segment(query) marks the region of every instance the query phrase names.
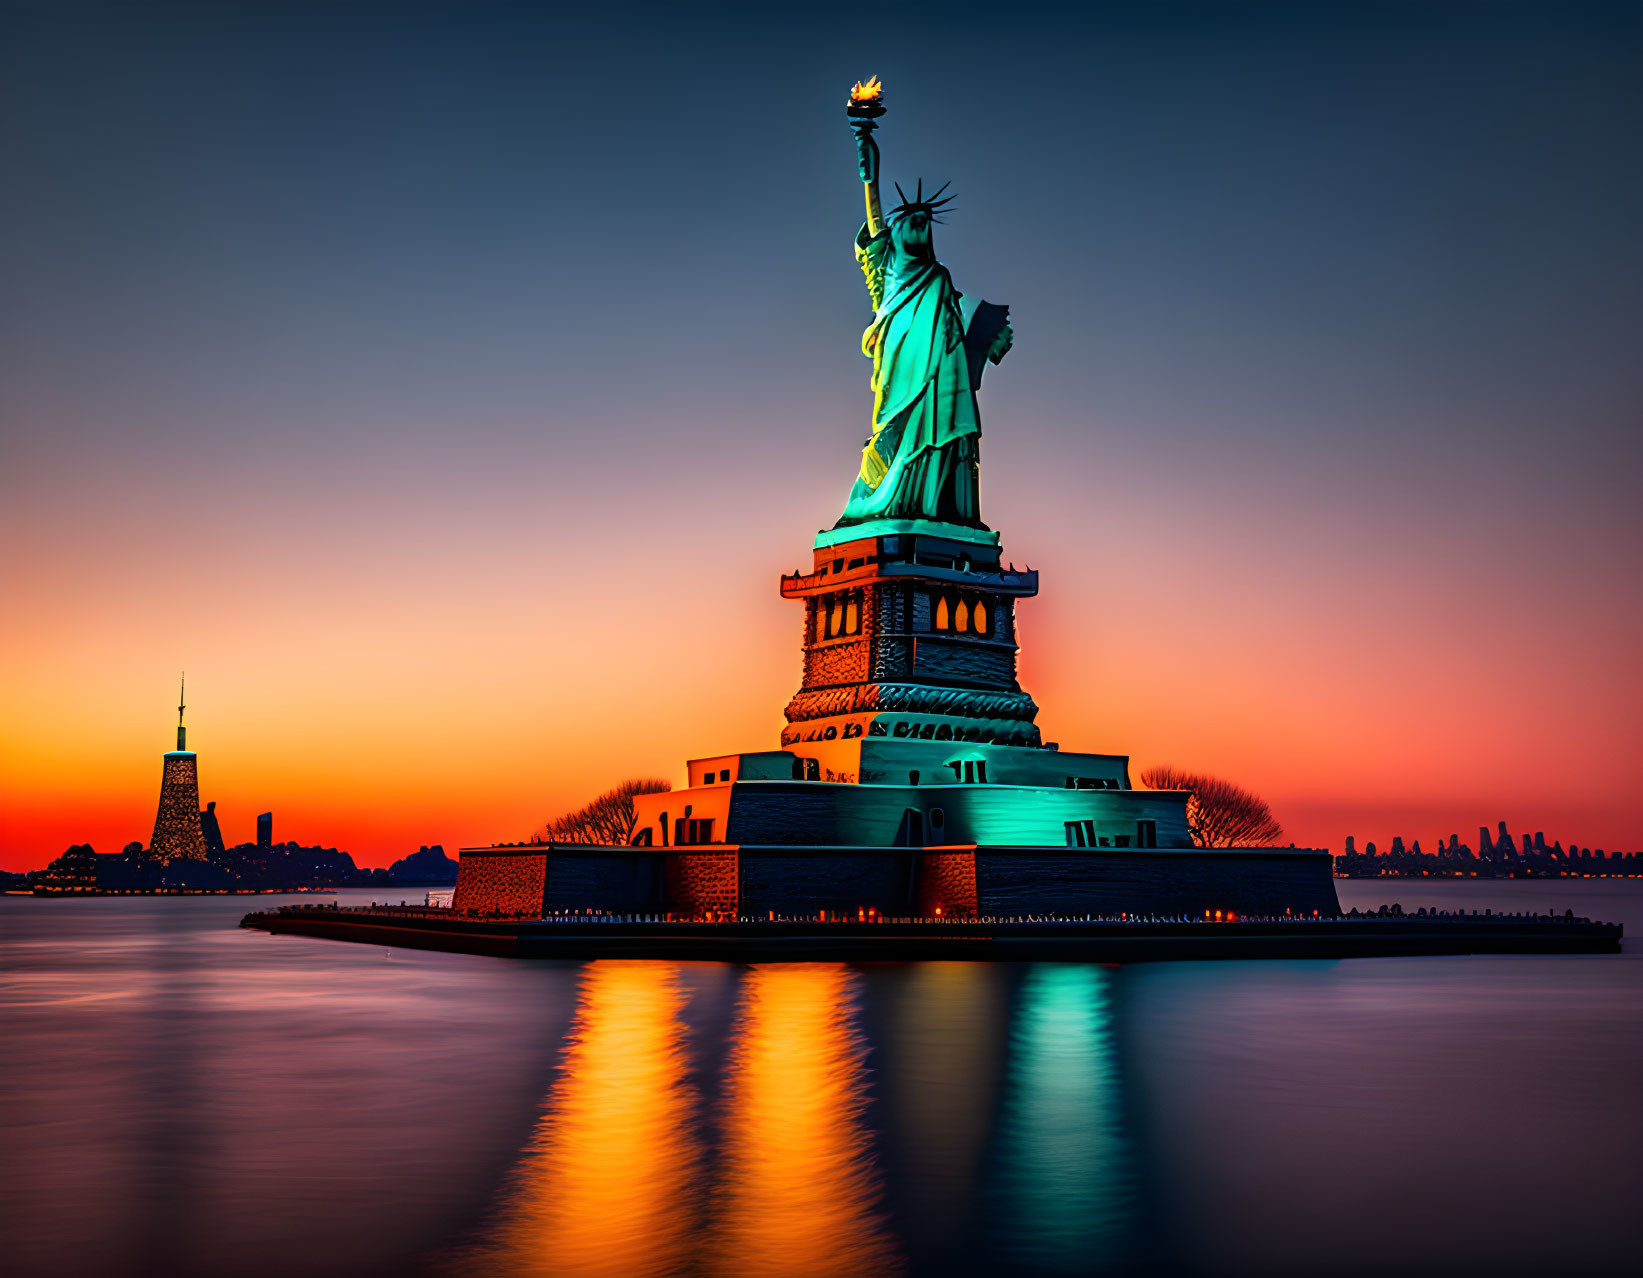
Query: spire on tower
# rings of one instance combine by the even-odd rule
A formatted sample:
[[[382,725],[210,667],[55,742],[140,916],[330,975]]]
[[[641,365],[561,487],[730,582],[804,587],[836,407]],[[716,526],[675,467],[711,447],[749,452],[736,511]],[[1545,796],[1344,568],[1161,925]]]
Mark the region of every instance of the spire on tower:
[[[179,717],[177,734],[177,748],[178,752],[186,750],[186,732],[183,721],[185,705],[186,672],[183,672],[180,679],[179,702]]]

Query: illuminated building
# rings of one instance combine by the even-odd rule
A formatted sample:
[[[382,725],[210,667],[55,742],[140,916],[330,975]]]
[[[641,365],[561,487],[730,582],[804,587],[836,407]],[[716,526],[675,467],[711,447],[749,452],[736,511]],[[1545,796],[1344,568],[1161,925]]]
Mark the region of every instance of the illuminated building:
[[[161,787],[155,823],[150,842],[149,856],[168,862],[174,860],[208,860],[208,850],[201,822],[197,765],[197,756],[186,748],[186,730],[183,723],[185,705],[180,691],[177,749],[163,755]]]

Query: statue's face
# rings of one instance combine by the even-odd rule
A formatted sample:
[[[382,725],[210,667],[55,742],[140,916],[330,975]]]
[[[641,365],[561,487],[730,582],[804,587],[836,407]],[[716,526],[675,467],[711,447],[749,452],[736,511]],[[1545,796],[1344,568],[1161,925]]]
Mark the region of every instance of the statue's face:
[[[892,227],[892,232],[899,246],[912,257],[931,256],[931,219],[929,213],[922,210],[916,210],[898,219]]]

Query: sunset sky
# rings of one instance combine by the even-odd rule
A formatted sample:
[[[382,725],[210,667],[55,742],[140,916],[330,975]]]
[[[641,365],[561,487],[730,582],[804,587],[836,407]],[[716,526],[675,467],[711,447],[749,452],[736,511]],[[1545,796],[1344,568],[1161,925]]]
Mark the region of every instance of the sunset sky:
[[[983,516],[1043,587],[1021,610],[1022,674],[1048,741],[1216,772],[1260,791],[1301,845],[1476,835],[1480,821],[1610,850],[1643,849],[1643,8],[1621,5],[833,5],[453,7],[8,5],[0,26],[0,869],[37,868],[75,841],[106,851],[149,837],[181,670],[188,670],[190,743],[230,844],[271,808],[276,838],[340,847],[377,866],[417,848],[510,840],[627,775],[679,776],[684,757],[774,746],[799,675],[800,611],[776,589],[843,507],[871,408],[859,338],[870,308],[851,249],[862,206],[842,97],[856,77],[883,76],[885,177],[953,182],[957,205],[935,242],[959,289],[1011,305],[1017,344],[983,390]]]

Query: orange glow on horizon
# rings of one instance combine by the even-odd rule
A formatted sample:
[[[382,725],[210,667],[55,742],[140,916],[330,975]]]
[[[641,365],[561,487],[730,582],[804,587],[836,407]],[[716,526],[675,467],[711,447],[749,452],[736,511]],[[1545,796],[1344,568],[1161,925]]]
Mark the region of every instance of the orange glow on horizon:
[[[200,496],[188,572],[211,590],[173,592],[174,532],[146,520],[156,489],[86,467],[84,497],[59,492],[51,529],[0,564],[0,596],[16,602],[0,628],[0,869],[39,869],[74,842],[113,852],[152,830],[162,753],[174,746],[177,668],[189,669],[189,745],[198,752],[202,801],[215,800],[227,841],[251,841],[257,812],[274,811],[276,839],[339,847],[363,866],[384,866],[430,842],[455,847],[518,839],[627,776],[680,776],[684,758],[777,747],[784,706],[800,682],[799,609],[778,597],[778,577],[804,561],[811,528],[832,517],[836,474],[801,455],[793,489],[747,484],[737,505],[698,502],[699,491],[728,491],[736,475],[681,487],[640,487],[644,520],[605,534],[595,495],[570,490],[545,510],[527,467],[474,466],[487,498],[441,518],[439,485],[349,469],[287,477],[302,498],[276,533],[245,519],[206,466],[185,478]],[[1410,529],[1407,546],[1368,545],[1366,528],[1314,517],[1311,539],[1229,495],[1198,496],[1177,520],[1154,519],[1164,488],[1119,492],[1098,509],[1083,500],[1079,466],[1044,467],[1022,414],[999,409],[999,443],[989,451],[987,518],[1004,532],[1007,557],[1043,571],[1043,593],[1019,607],[1021,684],[1038,702],[1044,737],[1065,749],[1129,754],[1133,773],[1165,761],[1221,775],[1259,792],[1302,847],[1460,836],[1471,844],[1484,822],[1616,852],[1643,848],[1630,788],[1643,754],[1640,677],[1625,624],[1569,625],[1596,587],[1565,565],[1566,593],[1479,642],[1476,617],[1514,587],[1485,561],[1455,563]],[[707,554],[681,573],[658,571],[658,554],[684,525]],[[786,457],[835,423],[798,415],[769,451]],[[616,454],[567,461],[576,475],[623,469]],[[0,518],[25,531],[46,516],[17,505]],[[252,497],[273,506],[285,499],[274,475]],[[664,452],[658,465],[686,467],[689,456]],[[1260,590],[1248,588],[1249,563],[1261,564]],[[713,426],[688,418],[681,440]],[[1092,559],[1099,545],[1129,549]],[[446,479],[461,463],[438,458]]]

